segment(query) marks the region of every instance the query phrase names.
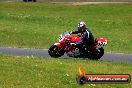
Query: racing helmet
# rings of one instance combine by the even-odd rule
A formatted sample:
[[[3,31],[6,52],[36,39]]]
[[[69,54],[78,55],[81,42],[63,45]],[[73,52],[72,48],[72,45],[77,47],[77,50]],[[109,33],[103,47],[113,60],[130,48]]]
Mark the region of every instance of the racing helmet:
[[[86,29],[86,23],[82,21],[78,23],[78,30],[81,31],[85,29]]]

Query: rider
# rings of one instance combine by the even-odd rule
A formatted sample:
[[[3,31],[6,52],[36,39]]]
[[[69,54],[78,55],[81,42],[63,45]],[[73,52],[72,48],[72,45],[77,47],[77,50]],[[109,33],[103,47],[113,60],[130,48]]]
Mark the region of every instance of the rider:
[[[69,33],[74,34],[82,33],[81,34],[82,39],[78,42],[72,43],[71,44],[72,46],[79,45],[82,47],[82,45],[85,45],[85,47],[90,48],[94,45],[94,38],[91,31],[86,27],[86,23],[82,21],[83,22],[78,23],[78,29],[71,32]]]

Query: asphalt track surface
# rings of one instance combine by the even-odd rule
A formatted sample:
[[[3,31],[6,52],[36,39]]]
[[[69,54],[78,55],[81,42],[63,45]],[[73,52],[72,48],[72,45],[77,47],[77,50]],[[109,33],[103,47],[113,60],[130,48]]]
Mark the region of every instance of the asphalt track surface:
[[[0,49],[0,53],[9,55],[14,56],[28,56],[43,57],[50,57],[48,54],[48,50],[46,49],[36,49],[22,48],[5,48],[1,47]],[[103,57],[100,59],[106,61],[121,62],[127,62],[132,63],[132,54],[128,54],[116,53],[117,54],[111,53],[105,53]],[[69,57],[65,55],[63,56],[61,57],[63,58],[69,58]]]

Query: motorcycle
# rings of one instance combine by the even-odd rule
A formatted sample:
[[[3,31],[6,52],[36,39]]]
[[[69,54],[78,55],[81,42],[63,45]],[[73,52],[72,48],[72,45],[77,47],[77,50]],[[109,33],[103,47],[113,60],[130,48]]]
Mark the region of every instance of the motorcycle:
[[[81,46],[83,47],[81,48],[83,51],[84,52],[80,52],[80,48],[79,50],[78,46],[74,45],[76,46],[72,46],[71,43],[73,43],[77,42],[81,40],[81,36],[75,35],[71,35],[69,31],[66,31],[64,32],[60,35],[58,39],[60,40],[58,41],[60,42],[56,43],[49,48],[48,52],[51,57],[53,57],[57,58],[62,56],[66,53],[69,57],[74,57],[78,58],[76,57],[84,58],[88,58],[97,60],[101,58],[104,54],[104,49],[102,48],[106,45],[107,45],[108,42],[106,38],[96,38],[95,41],[95,45],[93,46],[89,49],[85,46]]]

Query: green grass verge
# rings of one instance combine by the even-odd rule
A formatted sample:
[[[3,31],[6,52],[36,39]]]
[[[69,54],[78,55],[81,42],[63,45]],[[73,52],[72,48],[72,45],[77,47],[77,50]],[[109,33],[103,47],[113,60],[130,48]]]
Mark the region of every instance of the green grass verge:
[[[16,57],[0,55],[0,87],[3,88],[107,88],[132,88],[132,84],[91,84],[87,84],[82,86],[76,83],[76,76],[79,72],[78,71],[79,66],[84,67],[84,70],[85,68],[87,74],[128,74],[132,75],[132,64],[130,63],[117,63],[100,61],[84,60],[78,59],[74,59],[60,58],[59,59],[53,58],[44,58],[26,57]]]
[[[57,4],[41,3],[0,3],[0,47],[18,47],[39,48],[49,48],[54,42],[58,42],[56,40],[59,34],[64,31],[66,30],[70,30],[76,29],[77,23],[82,20],[87,22],[88,26],[96,37],[104,37],[108,38],[109,43],[105,50],[108,52],[117,52],[130,53],[132,52],[132,48],[131,44],[132,40],[132,29],[131,31],[132,25],[132,4],[108,4],[88,5],[80,5],[82,6],[76,5]]]
[[[110,4],[88,5],[81,6],[77,5],[66,5],[60,4],[38,3],[0,3],[0,47],[17,47],[40,48],[49,48],[51,44],[55,42],[58,35],[65,30],[71,30],[75,29],[78,22],[83,20],[87,22],[89,27],[95,36],[96,37],[104,37],[108,38],[109,43],[105,50],[108,52],[121,52],[130,53],[132,52],[132,48],[131,44],[132,40],[131,30],[132,26],[132,4]],[[79,66],[85,67],[83,68],[86,69],[86,73],[91,74],[97,74],[101,73],[106,74],[106,73],[111,74],[128,74],[132,75],[132,63],[118,63],[98,61],[75,59],[59,58],[60,59],[50,58],[16,57],[4,56],[0,56],[0,87],[3,88],[34,88],[75,88],[79,87],[88,88],[88,87],[93,88],[132,88],[132,84],[102,84],[88,85],[81,86],[77,84],[75,79],[77,73],[78,75],[78,70]]]

